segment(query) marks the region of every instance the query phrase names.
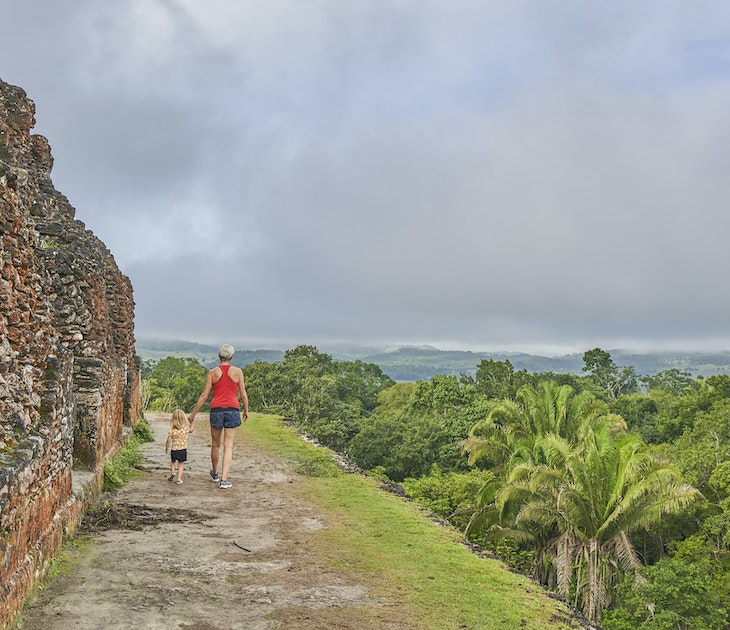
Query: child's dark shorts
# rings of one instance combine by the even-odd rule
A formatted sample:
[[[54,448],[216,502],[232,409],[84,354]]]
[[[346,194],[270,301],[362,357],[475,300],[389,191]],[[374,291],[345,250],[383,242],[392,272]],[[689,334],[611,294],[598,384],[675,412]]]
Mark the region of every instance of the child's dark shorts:
[[[187,462],[187,449],[181,449],[179,450],[171,450],[171,461],[173,462],[177,461],[178,462]]]
[[[231,428],[236,428],[242,424],[240,412],[239,408],[212,408],[210,411],[210,426],[216,429]]]

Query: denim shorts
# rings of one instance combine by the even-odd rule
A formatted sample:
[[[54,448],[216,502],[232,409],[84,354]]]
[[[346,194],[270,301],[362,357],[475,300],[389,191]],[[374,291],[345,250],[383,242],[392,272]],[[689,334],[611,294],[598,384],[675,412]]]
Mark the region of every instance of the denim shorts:
[[[215,429],[232,428],[236,428],[242,424],[240,410],[233,408],[212,408],[210,412],[210,426]]]

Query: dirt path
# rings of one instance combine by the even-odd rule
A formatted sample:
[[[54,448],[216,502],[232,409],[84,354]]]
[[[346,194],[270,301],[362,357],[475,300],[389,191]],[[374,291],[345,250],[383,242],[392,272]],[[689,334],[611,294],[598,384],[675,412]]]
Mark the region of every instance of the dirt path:
[[[328,568],[307,549],[307,537],[327,524],[314,507],[296,499],[292,490],[298,479],[282,462],[249,446],[237,447],[229,477],[234,488],[221,490],[209,479],[209,436],[206,422],[199,422],[189,442],[189,459],[181,486],[168,481],[169,465],[164,449],[169,415],[146,414],[157,440],[142,447],[148,472],[112,496],[110,504],[97,523],[90,547],[81,552],[70,573],[55,580],[29,604],[18,627],[24,630],[50,630],[116,628],[227,630],[357,628],[409,628],[401,610],[391,602],[376,601],[366,586]]]

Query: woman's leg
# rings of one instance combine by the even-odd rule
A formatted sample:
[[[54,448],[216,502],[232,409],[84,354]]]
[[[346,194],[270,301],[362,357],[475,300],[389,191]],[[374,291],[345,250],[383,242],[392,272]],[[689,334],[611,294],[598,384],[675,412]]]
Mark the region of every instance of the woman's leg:
[[[226,481],[232,458],[233,446],[236,428],[225,428],[223,437],[224,446],[222,467],[221,474],[221,479]]]
[[[219,465],[222,429],[217,429],[211,426],[211,459],[212,469],[216,474],[219,470]]]

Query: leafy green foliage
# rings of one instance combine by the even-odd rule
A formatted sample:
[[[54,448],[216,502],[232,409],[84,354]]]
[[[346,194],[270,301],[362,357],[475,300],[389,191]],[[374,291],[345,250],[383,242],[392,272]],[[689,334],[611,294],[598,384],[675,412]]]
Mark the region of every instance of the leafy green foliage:
[[[489,398],[498,399],[513,398],[521,386],[533,382],[526,369],[515,372],[513,365],[509,360],[499,361],[485,359],[478,363],[475,376],[475,390]]]
[[[655,565],[642,570],[643,579],[637,582],[627,578],[618,588],[617,607],[605,614],[602,625],[606,630],[720,630],[728,626],[728,613],[711,587],[711,580],[703,564],[689,564],[676,559],[665,558]]]
[[[283,361],[271,364],[256,362],[246,369],[247,390],[251,408],[287,416],[301,428],[327,446],[343,452],[351,440],[358,432],[361,418],[366,417],[376,405],[378,392],[394,383],[375,365],[360,362],[335,362],[331,356],[319,352],[314,346],[299,346],[286,352]]]
[[[469,463],[474,464],[484,460],[497,471],[521,461],[542,461],[544,456],[536,451],[539,438],[551,434],[574,440],[578,429],[586,419],[607,413],[607,407],[588,392],[575,395],[571,387],[544,380],[536,387],[528,385],[519,389],[515,400],[505,399],[494,403],[486,415],[470,428],[468,438],[464,444],[464,451],[469,454]]]
[[[476,497],[479,490],[485,483],[493,478],[493,474],[489,471],[474,469],[467,472],[454,472],[444,473],[435,465],[430,474],[422,477],[405,479],[403,483],[404,488],[413,499],[431,510],[438,516],[449,521],[457,528],[464,530],[476,509]]]
[[[133,433],[137,440],[141,443],[150,443],[155,441],[155,437],[153,432],[148,422],[144,419],[139,421],[133,425]]]
[[[146,407],[153,411],[160,411],[171,412],[178,408],[190,412],[204,388],[207,370],[195,359],[189,358],[167,357],[156,362],[148,360],[143,366],[143,389],[146,400]]]
[[[427,473],[436,461],[440,445],[445,441],[443,429],[435,418],[423,415],[411,415],[406,412],[398,414],[377,414],[362,423],[359,433],[353,437],[348,446],[348,451],[361,467],[368,470],[380,467],[391,480],[400,481],[407,477],[417,477]]]
[[[683,471],[688,480],[702,490],[710,498],[719,496],[718,490],[711,484],[710,479],[716,468],[723,462],[730,460],[730,399],[723,398],[714,402],[707,410],[699,411],[694,415],[693,426],[686,428],[670,449],[670,453]]]
[[[708,484],[718,501],[711,504],[701,519],[696,533],[676,543],[674,557],[688,564],[705,566],[707,575],[711,579],[713,592],[719,595],[724,606],[730,611],[730,459],[726,459],[716,467],[709,479]]]
[[[688,504],[699,496],[696,490],[681,483],[678,471],[653,457],[638,436],[627,433],[622,418],[607,413],[607,407],[585,392],[575,397],[569,387],[543,382],[538,389],[527,386],[518,391],[518,401],[504,401],[492,408],[485,421],[476,424],[465,447],[472,461],[489,457],[503,472],[503,483],[488,482],[480,494],[478,509],[469,527],[502,537],[509,536],[533,544],[537,554],[536,571],[545,567],[543,558],[550,558],[554,572],[535,576],[546,582],[554,579],[559,593],[567,599],[572,597],[590,620],[598,620],[611,599],[610,587],[622,570],[635,570],[640,563],[629,537],[631,532],[657,522],[662,516]]]
[[[692,385],[694,380],[689,372],[680,370],[676,368],[672,368],[657,373],[652,376],[644,377],[641,379],[645,384],[648,390],[658,390],[667,392],[674,395],[680,395]]]
[[[435,463],[444,471],[467,470],[467,463],[460,451],[462,441],[466,438],[469,426],[486,411],[486,400],[478,394],[470,383],[454,376],[436,375],[429,382],[421,381],[415,384],[396,384],[380,393],[373,415],[361,422],[359,433],[352,438],[348,448],[349,453],[366,471],[380,467],[391,480],[401,481],[407,477],[417,477],[428,474]]]
[[[582,371],[590,372],[597,386],[597,390],[603,393],[610,399],[614,399],[623,394],[638,391],[639,385],[638,377],[633,367],[617,367],[609,353],[599,348],[595,348],[584,353],[583,357],[585,364]]]
[[[106,491],[121,488],[133,477],[138,473],[138,467],[141,461],[140,445],[144,441],[136,433],[132,433],[124,446],[111,460],[107,460],[104,467],[102,489]]]

